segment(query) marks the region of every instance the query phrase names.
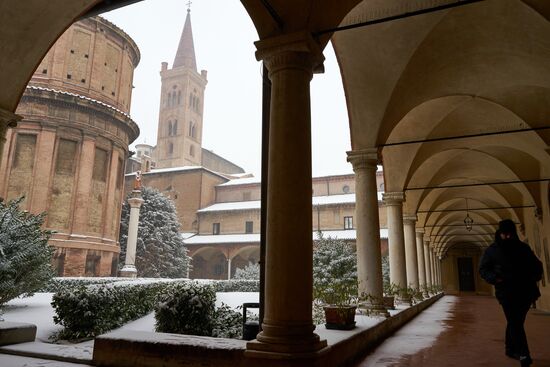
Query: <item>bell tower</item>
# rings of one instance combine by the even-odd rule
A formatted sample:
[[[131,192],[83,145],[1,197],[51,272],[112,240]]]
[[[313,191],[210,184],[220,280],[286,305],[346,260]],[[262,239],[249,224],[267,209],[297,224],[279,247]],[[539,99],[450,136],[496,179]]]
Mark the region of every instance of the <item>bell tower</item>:
[[[200,166],[202,158],[202,142],[204,93],[207,82],[207,74],[206,70],[197,71],[190,15],[190,9],[188,8],[186,17],[177,52],[171,69],[168,69],[168,63],[163,62],[161,68],[161,101],[158,126],[157,143],[155,150],[157,168],[166,168],[186,166]]]

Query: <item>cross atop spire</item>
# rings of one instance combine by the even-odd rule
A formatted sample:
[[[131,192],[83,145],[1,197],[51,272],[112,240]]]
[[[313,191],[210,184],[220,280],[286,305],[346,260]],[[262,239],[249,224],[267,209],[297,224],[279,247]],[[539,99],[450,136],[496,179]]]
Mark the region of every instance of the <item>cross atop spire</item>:
[[[188,5],[187,13],[177,52],[174,61],[172,68],[186,67],[191,68],[196,71],[196,61],[190,16],[190,11],[191,1],[188,1],[187,5]]]

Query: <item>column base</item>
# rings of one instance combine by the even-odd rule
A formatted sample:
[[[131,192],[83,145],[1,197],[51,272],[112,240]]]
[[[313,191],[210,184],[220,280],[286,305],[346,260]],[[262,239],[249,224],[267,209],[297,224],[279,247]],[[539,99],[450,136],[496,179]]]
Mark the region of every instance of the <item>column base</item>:
[[[137,270],[134,265],[124,265],[122,269],[119,271],[119,275],[120,277],[131,278],[136,278],[137,276]]]
[[[376,303],[364,302],[366,303],[360,303],[358,306],[358,313],[367,315],[372,316],[382,316],[387,318],[391,316],[388,310],[384,304]]]
[[[264,320],[262,327],[263,331],[257,335],[257,340],[247,343],[247,350],[253,350],[263,352],[288,353],[294,354],[297,353],[312,353],[320,350],[327,346],[326,340],[321,340],[319,336],[313,332],[315,328],[314,324],[304,325],[305,324],[283,325],[271,324]]]
[[[310,343],[297,343],[291,340],[286,343],[271,343],[254,340],[248,342],[246,347],[248,355],[253,355],[262,356],[266,353],[273,354],[276,359],[282,358],[286,355],[291,355],[295,358],[312,356],[314,354],[327,347],[327,340],[320,340],[316,333],[317,338],[317,340]]]

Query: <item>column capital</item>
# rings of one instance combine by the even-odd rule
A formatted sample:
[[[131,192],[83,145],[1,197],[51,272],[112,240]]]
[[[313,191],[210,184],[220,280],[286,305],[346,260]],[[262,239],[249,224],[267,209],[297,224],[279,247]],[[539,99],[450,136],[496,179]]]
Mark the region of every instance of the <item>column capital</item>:
[[[383,192],[382,197],[383,201],[386,206],[398,205],[402,205],[403,201],[405,201],[405,196],[404,192]]]
[[[423,235],[425,232],[425,229],[423,228],[416,228],[416,233],[419,234]],[[421,236],[423,237],[425,236]]]
[[[17,126],[17,122],[21,120],[22,120],[23,117],[12,112],[0,108],[0,129],[7,127],[11,127],[12,128]]]
[[[133,190],[131,194],[131,197],[128,199],[127,200],[131,208],[140,208],[144,201],[141,197],[141,191],[137,190]]]
[[[290,68],[297,68],[305,70],[309,72],[321,72],[323,68],[324,57],[320,46],[314,39],[310,33],[304,31],[272,37],[255,42],[257,50],[255,55],[258,61],[264,61],[266,66],[269,71],[270,76],[279,71]]]
[[[415,215],[405,215],[404,214],[403,219],[404,224],[409,224],[415,225],[417,221],[417,216]]]
[[[377,165],[379,161],[379,157],[378,148],[369,148],[371,149],[356,150],[347,152],[347,161],[351,163],[353,167],[354,171],[365,169],[377,169]]]

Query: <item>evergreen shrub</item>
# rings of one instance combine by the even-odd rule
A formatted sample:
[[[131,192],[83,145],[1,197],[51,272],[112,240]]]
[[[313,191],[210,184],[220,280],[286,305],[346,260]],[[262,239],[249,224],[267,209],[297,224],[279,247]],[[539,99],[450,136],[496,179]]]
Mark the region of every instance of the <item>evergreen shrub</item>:
[[[217,308],[215,311],[212,326],[213,326],[211,336],[219,338],[233,338],[240,339],[242,338],[243,324],[243,320],[242,313],[235,311],[230,307],[222,303],[221,307]]]
[[[188,282],[184,283],[177,283],[169,285],[161,292],[156,296],[155,307],[156,331],[161,332],[205,336],[211,336],[213,329],[213,322],[215,315],[215,304],[216,296],[214,288],[209,285],[196,282]]]
[[[27,297],[42,287],[53,277],[53,271],[51,264],[51,259],[54,249],[48,245],[48,240],[52,232],[41,229],[44,219],[44,213],[37,215],[22,210],[18,207],[24,198],[15,199],[6,203],[0,197],[0,306],[12,299],[22,295]]]

